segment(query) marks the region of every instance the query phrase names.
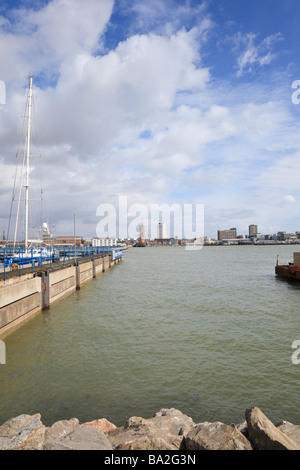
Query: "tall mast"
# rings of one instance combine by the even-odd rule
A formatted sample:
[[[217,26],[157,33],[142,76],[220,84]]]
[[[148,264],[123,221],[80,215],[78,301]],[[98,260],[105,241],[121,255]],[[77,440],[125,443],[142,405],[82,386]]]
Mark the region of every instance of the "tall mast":
[[[28,100],[28,121],[27,134],[26,157],[26,161],[25,184],[25,249],[29,248],[28,247],[28,223],[29,201],[29,178],[30,166],[29,162],[30,156],[31,131],[31,123],[32,101],[32,76],[29,77]]]

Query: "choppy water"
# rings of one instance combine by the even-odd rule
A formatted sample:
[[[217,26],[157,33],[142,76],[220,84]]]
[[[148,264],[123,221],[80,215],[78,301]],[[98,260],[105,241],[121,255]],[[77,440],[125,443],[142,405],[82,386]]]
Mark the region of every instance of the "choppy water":
[[[300,366],[292,363],[292,342],[300,337],[300,287],[276,278],[274,272],[277,253],[282,262],[291,261],[293,251],[300,251],[294,246],[206,247],[199,251],[188,251],[181,247],[149,248],[132,248],[126,252],[123,262],[84,286],[81,290],[52,306],[48,312],[42,312],[6,337],[6,365],[0,365],[0,424],[11,417],[24,413],[41,413],[44,424],[49,425],[58,420],[76,417],[82,422],[104,417],[118,425],[123,425],[128,417],[136,415],[147,418],[163,407],[174,407],[191,416],[195,422],[220,420],[227,423],[243,421],[245,409],[254,405],[260,407],[274,423],[283,419],[300,424],[299,390]]]

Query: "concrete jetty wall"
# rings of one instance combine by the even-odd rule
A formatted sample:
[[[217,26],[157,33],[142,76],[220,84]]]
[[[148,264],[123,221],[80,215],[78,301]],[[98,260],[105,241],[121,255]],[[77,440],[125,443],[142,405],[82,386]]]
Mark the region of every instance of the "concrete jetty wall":
[[[83,284],[92,279],[112,266],[120,262],[122,258],[115,260],[111,260],[110,254],[72,266],[52,271],[45,270],[41,272],[29,275],[27,274],[12,280],[7,284],[0,285],[0,337],[4,336],[13,328],[42,310],[48,309],[50,305],[64,297],[79,289]]]
[[[0,335],[7,332],[10,326],[17,326],[24,318],[29,318],[34,314],[41,310],[42,306],[42,298],[41,291],[42,293],[41,278],[35,277],[36,278],[29,279],[3,287],[1,287],[0,294]]]
[[[76,267],[75,266],[52,272],[49,272],[48,279],[44,276],[44,283],[45,281],[47,286],[43,287],[45,293],[47,288],[49,290],[49,300],[46,302],[50,304],[71,293],[76,289]]]

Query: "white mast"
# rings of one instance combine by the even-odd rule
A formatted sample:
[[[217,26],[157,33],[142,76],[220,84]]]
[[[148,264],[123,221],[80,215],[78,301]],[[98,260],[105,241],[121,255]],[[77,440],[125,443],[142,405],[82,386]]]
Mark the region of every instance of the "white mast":
[[[28,247],[28,222],[29,200],[29,177],[30,167],[29,163],[30,155],[31,131],[31,122],[32,100],[32,76],[29,77],[28,100],[28,120],[27,135],[26,158],[26,162],[25,185],[25,249],[29,248]]]
[[[25,251],[27,251],[30,244],[29,222],[30,212],[29,208],[30,198],[29,196],[31,163],[30,160],[32,156],[32,141],[31,143],[32,136],[32,113],[34,104],[33,87],[33,78],[30,74],[29,79],[29,84],[27,90],[26,103],[23,117],[22,136],[23,144],[22,155],[22,162],[20,172],[20,182],[18,192],[18,199],[16,215],[16,220],[14,238],[14,247],[16,246],[17,240],[19,220],[21,201],[25,202],[24,207],[24,216],[25,230],[24,237]],[[17,165],[10,213],[9,226],[10,228],[10,223],[13,203],[15,199],[15,191],[18,174],[18,163]],[[19,148],[16,156],[19,157]]]

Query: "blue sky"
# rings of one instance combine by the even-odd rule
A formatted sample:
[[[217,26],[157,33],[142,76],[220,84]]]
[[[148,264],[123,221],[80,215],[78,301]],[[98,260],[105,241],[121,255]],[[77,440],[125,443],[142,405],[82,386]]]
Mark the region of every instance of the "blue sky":
[[[120,196],[127,196],[129,204],[205,204],[205,235],[216,238],[217,230],[236,227],[239,234],[247,234],[249,224],[257,224],[261,233],[300,230],[299,198],[300,146],[300,105],[292,101],[292,84],[300,78],[299,53],[299,10],[297,0],[215,0],[199,1],[153,0],[149,2],[138,0],[74,0],[24,1],[2,1],[0,8],[0,79],[6,84],[6,101],[0,105],[0,167],[2,178],[0,194],[0,227],[6,230],[14,175],[15,156],[19,141],[20,118],[24,107],[28,75],[33,73],[36,108],[36,125],[42,157],[41,164],[49,222],[58,234],[72,233],[74,212],[82,236],[95,236],[98,221],[97,208],[106,202],[117,206]]]

